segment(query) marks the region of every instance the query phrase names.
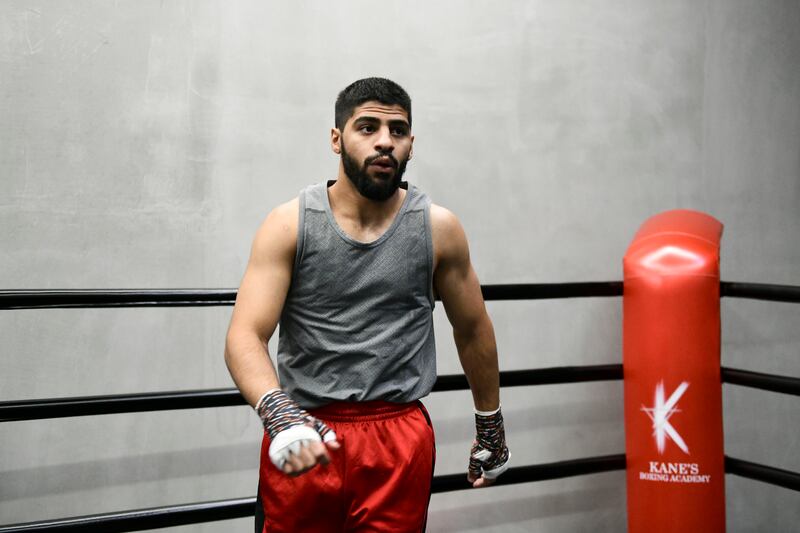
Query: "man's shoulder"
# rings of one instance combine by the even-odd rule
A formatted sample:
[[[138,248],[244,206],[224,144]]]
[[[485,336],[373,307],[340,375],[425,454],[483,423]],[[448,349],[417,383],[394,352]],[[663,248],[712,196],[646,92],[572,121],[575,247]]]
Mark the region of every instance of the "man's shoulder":
[[[299,196],[294,198],[275,207],[269,212],[263,221],[259,233],[263,229],[268,232],[282,227],[285,225],[293,225],[296,229],[299,207]]]
[[[453,231],[459,230],[461,226],[459,219],[452,211],[442,206],[432,202],[430,205],[430,216],[432,229],[440,233],[447,234]]]
[[[453,212],[446,208],[437,204],[431,203],[430,210],[431,229],[435,255],[439,259],[453,257],[459,257],[466,253],[467,247],[467,242],[464,230],[458,218]]]
[[[297,240],[299,196],[279,205],[272,209],[262,222],[256,234],[253,244],[254,252],[268,253],[270,250],[288,254],[293,253]]]
[[[284,218],[298,215],[299,205],[299,195],[290,200],[279,205],[274,208],[267,217],[274,216],[282,219]]]

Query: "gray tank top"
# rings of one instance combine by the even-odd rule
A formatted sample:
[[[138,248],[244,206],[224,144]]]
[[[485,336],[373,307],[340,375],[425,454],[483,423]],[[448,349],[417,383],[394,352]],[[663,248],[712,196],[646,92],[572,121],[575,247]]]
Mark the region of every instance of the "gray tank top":
[[[402,206],[388,230],[374,242],[363,243],[350,238],[337,224],[332,213],[327,192],[329,182],[308,186],[299,194],[299,222],[296,254],[291,285],[281,314],[277,358],[279,375],[284,390],[303,408],[314,408],[336,401],[371,401],[410,402],[429,394],[436,379],[436,361],[432,311],[434,306],[432,286],[433,256],[429,198],[413,185],[402,184],[408,190]]]

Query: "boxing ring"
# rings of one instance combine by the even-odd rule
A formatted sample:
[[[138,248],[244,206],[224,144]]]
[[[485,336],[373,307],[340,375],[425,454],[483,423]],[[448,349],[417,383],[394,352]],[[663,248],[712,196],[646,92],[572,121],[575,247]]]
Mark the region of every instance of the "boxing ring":
[[[7,422],[81,416],[235,406],[246,404],[236,388],[217,389],[0,402],[0,422]],[[0,525],[0,533],[27,532],[82,531],[126,532],[233,519],[254,516],[256,497],[252,497],[174,505],[16,524]],[[236,290],[106,290],[24,291],[0,290],[0,310],[96,308],[233,306],[236,296]],[[623,297],[625,284],[621,281],[574,283],[483,285],[483,298],[488,301],[612,297]],[[497,482],[496,486],[524,483],[626,469],[626,453],[589,457],[551,463],[511,467]],[[616,380],[623,380],[623,364],[571,366],[500,372],[500,387],[514,387]],[[718,370],[723,383],[800,397],[800,378],[767,374],[722,367]],[[748,478],[800,492],[800,474],[727,456],[723,457],[724,473]],[[800,303],[800,286],[777,285],[720,281],[718,288],[719,297],[753,299],[780,302]],[[463,473],[433,477],[432,494],[471,489]],[[432,392],[468,390],[466,377],[459,375],[439,375]]]

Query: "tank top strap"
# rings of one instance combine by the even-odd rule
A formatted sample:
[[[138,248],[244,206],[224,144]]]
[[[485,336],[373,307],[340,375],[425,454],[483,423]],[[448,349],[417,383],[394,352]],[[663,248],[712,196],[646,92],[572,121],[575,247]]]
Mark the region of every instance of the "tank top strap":
[[[328,184],[324,182],[310,185],[303,189],[300,194],[300,207],[304,210],[311,210],[321,212],[325,211],[327,188]]]

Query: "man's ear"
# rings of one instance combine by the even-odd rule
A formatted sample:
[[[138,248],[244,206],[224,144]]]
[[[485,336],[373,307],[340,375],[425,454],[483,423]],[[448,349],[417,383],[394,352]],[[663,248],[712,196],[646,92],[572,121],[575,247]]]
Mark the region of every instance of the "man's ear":
[[[410,139],[411,141],[411,147],[409,152],[408,159],[409,160],[412,158],[413,154],[413,148],[414,136],[412,135]]]
[[[333,152],[337,154],[341,154],[341,131],[337,128],[331,128],[331,148]]]

